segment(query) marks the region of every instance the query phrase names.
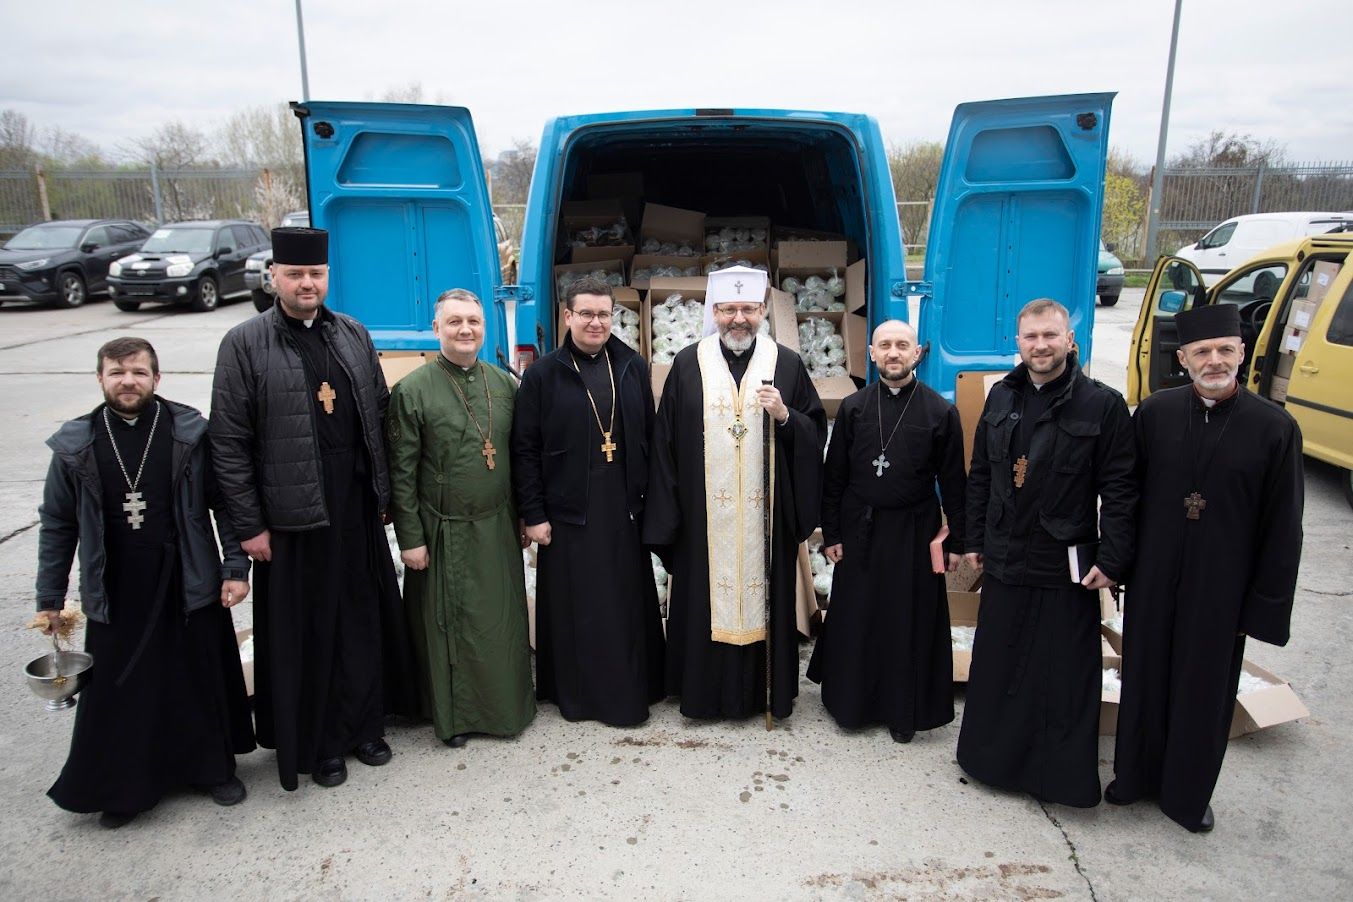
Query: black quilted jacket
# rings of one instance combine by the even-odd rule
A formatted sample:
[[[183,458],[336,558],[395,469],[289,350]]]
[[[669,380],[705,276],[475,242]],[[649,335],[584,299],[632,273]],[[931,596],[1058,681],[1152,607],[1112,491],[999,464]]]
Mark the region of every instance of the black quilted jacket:
[[[329,515],[324,502],[312,404],[300,353],[288,335],[282,312],[277,306],[231,329],[221,342],[214,376],[210,420],[213,461],[219,483],[226,493],[229,514],[241,539],[250,539],[265,530],[300,531],[329,526]],[[365,441],[372,463],[372,478],[379,509],[384,510],[389,500],[389,483],[382,424],[390,395],[369,334],[356,319],[321,308],[319,328],[354,386]]]

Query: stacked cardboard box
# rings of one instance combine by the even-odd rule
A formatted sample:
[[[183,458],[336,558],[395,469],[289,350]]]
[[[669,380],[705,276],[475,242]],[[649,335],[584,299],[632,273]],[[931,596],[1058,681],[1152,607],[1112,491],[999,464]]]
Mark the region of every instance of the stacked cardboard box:
[[[1310,285],[1306,296],[1297,298],[1292,301],[1277,349],[1275,369],[1269,393],[1270,399],[1281,402],[1286,400],[1291,376],[1297,356],[1303,347],[1317,313],[1325,300],[1330,287],[1343,265],[1339,261],[1319,261],[1312,267]]]

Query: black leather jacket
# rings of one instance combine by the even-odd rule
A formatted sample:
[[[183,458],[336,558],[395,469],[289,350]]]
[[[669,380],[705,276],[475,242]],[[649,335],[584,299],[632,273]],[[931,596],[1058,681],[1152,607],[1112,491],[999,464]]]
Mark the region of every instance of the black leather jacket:
[[[1006,583],[1045,586],[1070,586],[1066,547],[1073,544],[1100,541],[1096,565],[1115,583],[1125,580],[1133,559],[1135,511],[1138,494],[1134,476],[1135,450],[1131,421],[1123,398],[1115,390],[1083,375],[1073,357],[1067,361],[1073,370],[1033,427],[1025,485],[1017,490],[1014,484],[1012,443],[1028,378],[1027,367],[1019,365],[992,388],[976,430],[967,493],[966,551],[983,553],[985,571]]]
[[[92,622],[110,623],[109,606],[104,584],[105,563],[103,498],[100,475],[94,452],[94,413],[66,422],[46,443],[54,450],[39,511],[40,521],[37,583],[37,610],[60,610],[66,599],[71,565],[78,547],[81,607]],[[225,509],[225,499],[214,477],[206,419],[194,408],[161,399],[171,416],[174,517],[183,581],[183,603],[185,614],[218,603],[223,579],[248,579],[249,560],[240,547],[237,533]],[[214,511],[224,560],[212,530],[209,511]]]
[[[217,476],[226,493],[231,517],[242,538],[250,539],[265,530],[302,531],[330,525],[324,499],[314,417],[315,413],[300,352],[289,335],[279,305],[229,330],[220,346],[213,384],[210,431]],[[371,460],[372,488],[382,511],[389,503],[389,482],[382,424],[390,396],[373,344],[365,328],[353,318],[321,308],[318,328],[354,387],[364,441]]]

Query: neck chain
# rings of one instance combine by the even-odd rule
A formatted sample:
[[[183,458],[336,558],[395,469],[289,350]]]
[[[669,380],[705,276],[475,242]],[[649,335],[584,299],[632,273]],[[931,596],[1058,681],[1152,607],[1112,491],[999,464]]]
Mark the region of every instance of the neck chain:
[[[1219,432],[1217,440],[1205,458],[1199,461],[1199,455],[1191,454],[1191,493],[1185,497],[1183,502],[1188,520],[1200,520],[1202,511],[1207,507],[1206,497],[1200,492],[1203,479],[1206,475],[1211,462],[1223,442],[1225,433],[1237,411],[1243,388],[1232,395],[1233,403]],[[1187,415],[1184,447],[1186,455],[1190,453],[1190,444],[1193,416],[1193,404],[1195,399],[1191,398],[1187,410]],[[1210,421],[1211,408],[1204,406],[1205,423]],[[1200,435],[1200,450],[1204,436]]]
[[[161,408],[160,404],[156,400],[154,417],[138,469],[134,481],[129,475],[111,428],[107,405],[103,411],[103,419],[108,437],[121,473],[129,489],[125,494],[123,508],[127,515],[128,522],[133,530],[139,530],[143,526],[146,504],[138,488],[150,451]]]
[[[878,457],[871,462],[876,469],[876,477],[883,477],[885,469],[892,466],[886,456],[886,451],[902,422],[910,405],[916,394],[916,381],[913,373],[910,393],[901,413],[886,441],[883,437],[882,397],[884,384],[881,379],[876,395],[878,414],[878,422],[879,440],[881,449]]]
[[[615,421],[615,415],[618,401],[612,365],[609,355],[603,347],[602,353],[606,360],[612,395],[612,401],[609,420],[609,428],[603,427],[598,408],[593,395],[584,380],[584,387],[595,417],[597,425],[603,436],[603,442],[600,447],[606,458],[607,463],[613,462],[613,453],[618,447],[612,439]],[[576,372],[581,376],[581,372],[575,357],[570,353],[569,358]]]
[[[484,386],[487,408],[487,433],[480,425],[472,409],[467,396],[456,380],[450,368],[453,364],[439,353],[437,358],[453,387],[460,398],[471,421],[480,435],[482,442],[481,455],[485,458],[486,468],[491,471],[495,469],[495,458],[496,450],[491,439],[493,427],[493,413],[491,396],[487,382],[483,375],[482,361],[475,364]]]

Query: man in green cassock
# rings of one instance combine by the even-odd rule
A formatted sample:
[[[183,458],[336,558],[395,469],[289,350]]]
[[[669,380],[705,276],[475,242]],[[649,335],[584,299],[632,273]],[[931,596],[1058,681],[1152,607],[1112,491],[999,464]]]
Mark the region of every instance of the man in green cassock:
[[[437,736],[454,749],[463,746],[471,735],[516,736],[532,721],[535,709],[531,670],[520,529],[512,499],[508,448],[515,390],[511,377],[477,358],[484,341],[485,319],[481,301],[470,291],[454,289],[444,292],[435,303],[433,328],[441,346],[437,358],[400,380],[392,390],[387,422],[392,497],[390,508],[405,568],[404,601],[419,670],[422,714],[433,721]]]

